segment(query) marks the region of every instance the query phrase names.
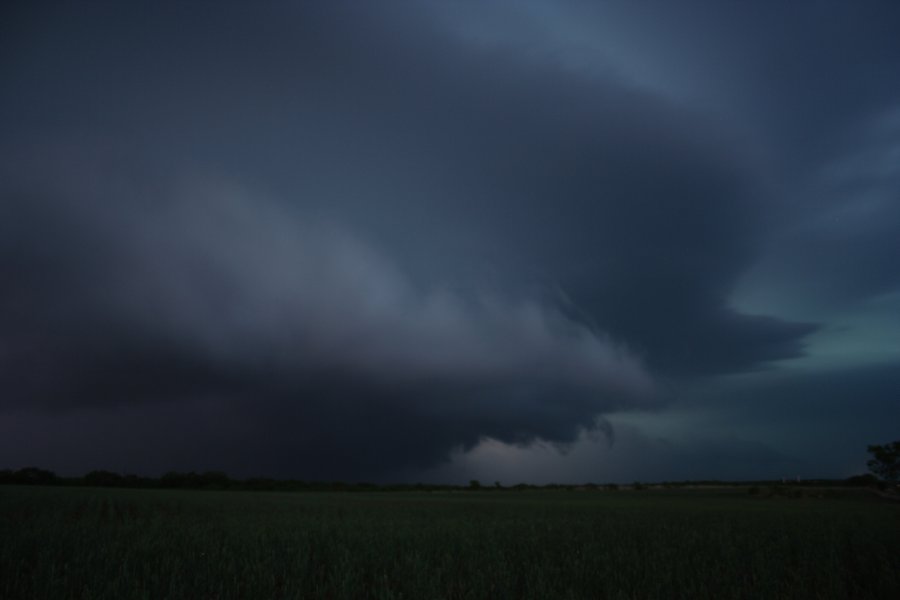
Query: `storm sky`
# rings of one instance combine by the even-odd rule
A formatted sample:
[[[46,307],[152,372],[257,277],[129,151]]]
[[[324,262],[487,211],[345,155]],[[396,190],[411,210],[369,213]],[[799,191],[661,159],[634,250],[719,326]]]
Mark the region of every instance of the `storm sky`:
[[[272,476],[311,480],[564,482],[850,476],[865,471],[866,445],[897,439],[900,414],[900,9],[896,2],[576,1],[524,0],[513,2],[6,2],[0,10],[0,468],[36,465],[70,475],[100,468],[155,476],[169,470],[223,470],[234,476]]]

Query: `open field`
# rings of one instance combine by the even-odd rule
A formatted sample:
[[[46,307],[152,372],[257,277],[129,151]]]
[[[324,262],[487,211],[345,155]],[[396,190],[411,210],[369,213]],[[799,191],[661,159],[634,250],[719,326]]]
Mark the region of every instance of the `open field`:
[[[366,598],[900,598],[900,506],[862,491],[835,491],[798,498],[747,494],[746,489],[567,492],[563,491],[422,493],[271,493],[0,486],[0,598]]]

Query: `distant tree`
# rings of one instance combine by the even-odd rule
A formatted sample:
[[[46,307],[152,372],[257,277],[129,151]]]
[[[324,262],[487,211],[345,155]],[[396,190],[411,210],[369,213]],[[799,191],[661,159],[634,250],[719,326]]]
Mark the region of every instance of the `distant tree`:
[[[204,487],[218,489],[224,489],[229,487],[230,479],[226,473],[219,471],[206,471],[198,477],[201,488]]]
[[[225,472],[214,471],[210,471],[202,473],[190,472],[185,473],[172,471],[164,474],[160,479],[160,486],[166,488],[179,488],[196,489],[201,488],[220,489],[224,489],[230,486],[231,481]]]
[[[50,485],[58,483],[58,478],[53,472],[35,467],[27,467],[16,471],[13,475],[13,479],[14,483],[30,485]]]
[[[469,481],[469,489],[472,490],[477,490],[481,488],[481,485],[479,480],[474,479]]]
[[[874,457],[867,462],[870,471],[886,482],[896,482],[900,476],[900,440],[882,445],[872,445],[868,446],[867,451]]]
[[[160,486],[166,488],[177,488],[188,487],[189,479],[189,474],[180,473],[180,472],[171,471],[164,474],[160,479]]]
[[[155,487],[158,483],[151,479],[138,476],[134,474],[126,474],[122,476],[121,483],[123,487],[135,488],[142,487]]]
[[[849,477],[845,480],[845,484],[851,486],[872,486],[878,484],[878,478],[871,473],[867,473]]]
[[[84,483],[89,486],[104,487],[108,487],[119,486],[122,482],[122,477],[118,473],[102,470],[95,470],[88,473],[84,476]]]
[[[244,482],[243,487],[250,490],[275,490],[277,482],[273,479],[267,478],[249,478]]]

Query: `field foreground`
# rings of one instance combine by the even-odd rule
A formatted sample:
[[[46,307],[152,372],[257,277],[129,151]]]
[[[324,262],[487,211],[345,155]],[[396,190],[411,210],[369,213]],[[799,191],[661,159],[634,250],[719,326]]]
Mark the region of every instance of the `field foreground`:
[[[900,505],[861,491],[825,491],[799,498],[747,494],[746,490],[701,490],[482,492],[274,493],[106,489],[3,486],[0,490],[0,598],[118,598],[411,598],[900,598]]]

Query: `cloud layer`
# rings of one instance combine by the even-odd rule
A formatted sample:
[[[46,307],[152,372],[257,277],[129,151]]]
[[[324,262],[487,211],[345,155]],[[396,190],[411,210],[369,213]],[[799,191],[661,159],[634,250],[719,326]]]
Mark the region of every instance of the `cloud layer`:
[[[731,3],[639,9],[632,3],[550,3],[532,0],[519,9],[487,3],[371,6],[354,3],[221,4],[215,9],[186,3],[91,3],[88,7],[6,4],[0,24],[0,73],[11,92],[0,98],[0,386],[0,409],[35,433],[34,462],[51,462],[67,439],[86,468],[128,446],[131,461],[148,469],[200,466],[305,477],[381,477],[431,466],[487,437],[512,444],[570,443],[614,411],[662,406],[703,382],[785,368],[815,356],[838,322],[856,323],[865,306],[896,291],[896,107],[900,105],[896,8],[738,6]],[[64,429],[74,425],[104,441],[93,444]]]
[[[10,196],[4,207],[4,276],[9,285],[2,324],[6,353],[2,374],[5,410],[41,407],[49,410],[173,403],[187,406],[203,400],[214,413],[237,411],[271,429],[276,418],[291,424],[279,433],[288,464],[297,447],[313,445],[333,472],[358,475],[355,452],[335,459],[336,450],[366,444],[385,445],[383,438],[405,438],[391,465],[430,464],[457,446],[475,443],[484,434],[524,443],[537,437],[566,441],[601,412],[653,402],[653,383],[638,359],[607,337],[537,298],[507,298],[493,292],[417,286],[389,259],[337,225],[316,222],[278,202],[220,184],[191,184],[171,193],[142,199],[138,189],[82,188],[57,173],[49,190],[31,186],[29,197]],[[448,431],[433,438],[433,429]]]

